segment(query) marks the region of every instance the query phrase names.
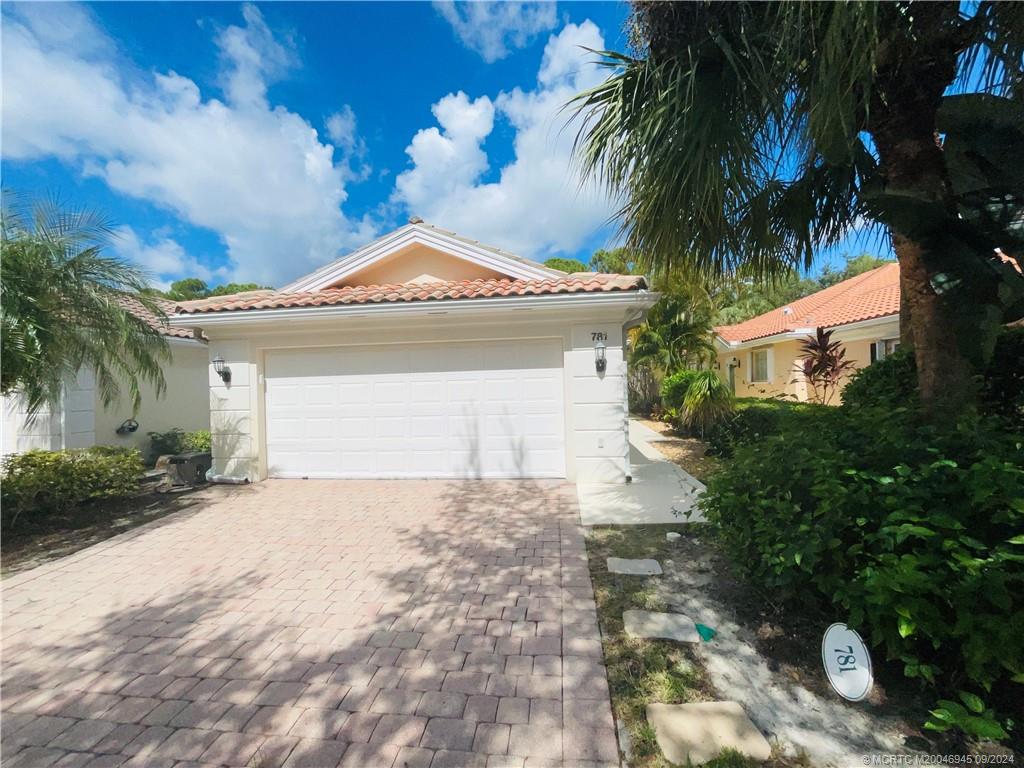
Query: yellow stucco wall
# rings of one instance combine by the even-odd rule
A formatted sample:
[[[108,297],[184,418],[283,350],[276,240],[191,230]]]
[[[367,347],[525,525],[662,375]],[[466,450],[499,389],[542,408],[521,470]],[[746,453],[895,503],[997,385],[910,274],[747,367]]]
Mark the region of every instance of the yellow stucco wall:
[[[728,383],[728,363],[735,358],[741,364],[735,371],[735,392],[737,397],[775,397],[784,396],[801,401],[808,401],[808,388],[800,370],[800,339],[791,339],[769,344],[717,352],[718,374]],[[897,317],[889,322],[863,330],[836,330],[833,339],[843,342],[846,352],[846,359],[854,362],[856,371],[870,364],[872,343],[884,339],[899,338],[899,325]],[[769,359],[770,369],[768,382],[751,382],[751,352],[755,349],[771,349]],[[841,400],[841,391],[834,399],[831,404],[838,404]]]
[[[734,370],[735,393],[737,397],[772,397],[787,396],[801,401],[806,399],[806,386],[800,377],[797,365],[800,343],[796,341],[787,341],[755,348],[770,350],[768,381],[752,381],[752,349],[747,349],[718,353],[719,372],[723,379],[728,382],[728,362],[734,359],[739,361],[739,367]]]
[[[419,244],[415,244],[340,281],[337,286],[377,285],[447,281],[474,279],[508,277],[498,272],[465,260],[443,253]]]

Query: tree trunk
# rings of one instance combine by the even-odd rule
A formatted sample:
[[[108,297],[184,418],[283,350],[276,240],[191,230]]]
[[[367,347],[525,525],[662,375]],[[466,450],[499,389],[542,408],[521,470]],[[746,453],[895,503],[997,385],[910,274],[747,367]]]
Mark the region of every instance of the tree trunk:
[[[920,399],[927,412],[936,419],[953,416],[972,407],[975,398],[974,371],[966,356],[961,352],[951,310],[933,288],[923,249],[919,244],[894,233],[893,242],[900,266],[901,306],[909,309],[909,317],[905,318],[901,315],[901,341],[909,336],[912,341],[917,371]]]

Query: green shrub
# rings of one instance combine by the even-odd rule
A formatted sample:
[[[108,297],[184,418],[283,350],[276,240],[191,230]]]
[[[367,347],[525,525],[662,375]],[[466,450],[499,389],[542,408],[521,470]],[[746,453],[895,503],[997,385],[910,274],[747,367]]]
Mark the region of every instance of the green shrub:
[[[182,452],[182,446],[185,433],[181,428],[176,427],[164,432],[158,432],[152,431],[147,433],[150,440],[150,461],[154,461],[158,456],[178,454]]]
[[[1004,330],[997,339],[992,357],[981,385],[981,396],[984,408],[987,412],[997,416],[1007,422],[1010,427],[1018,432],[1024,432],[1024,326]]]
[[[677,412],[682,408],[684,399],[691,384],[700,371],[684,369],[665,377],[661,384],[661,397],[663,408]]]
[[[709,428],[723,421],[733,412],[735,399],[729,386],[712,370],[698,371],[690,382],[683,400],[682,409],[679,414],[679,418],[683,425],[703,436]]]
[[[155,461],[160,455],[170,455],[191,452],[210,452],[211,434],[209,430],[201,430],[186,432],[180,428],[176,427],[164,432],[149,432],[148,435],[151,441],[150,462]]]
[[[780,433],[737,446],[734,457],[712,480],[700,505],[735,565],[751,580],[771,592],[773,600],[811,601],[840,610],[844,619],[889,659],[900,660],[907,677],[917,678],[948,695],[968,686],[1004,702],[1012,700],[1011,679],[1024,671],[1024,449],[998,422],[981,418],[939,429],[918,424],[912,409],[846,407],[821,410],[810,420],[782,420]]]
[[[200,452],[209,453],[211,450],[211,434],[209,430],[199,430],[185,433],[182,442],[183,452]]]
[[[842,392],[842,401],[845,406],[853,408],[893,407],[911,406],[917,403],[917,381],[915,360],[911,351],[900,349],[892,354],[857,371],[849,380]]]
[[[999,417],[1013,430],[1024,431],[1024,328],[1004,329],[996,341],[992,358],[979,379],[979,407],[982,412]],[[843,404],[849,408],[897,407],[915,407],[918,402],[916,366],[913,353],[898,349],[895,353],[860,370],[852,376],[842,393]]]
[[[4,457],[2,464],[2,485],[0,491],[4,519],[12,526],[23,513],[43,514],[61,513],[75,506],[92,500],[129,497],[138,491],[139,478],[145,468],[138,450],[106,447],[97,447],[83,450],[33,451]]]
[[[735,400],[735,409],[731,415],[709,429],[705,435],[708,455],[731,457],[738,447],[781,432],[785,425],[794,423],[803,418],[808,430],[815,428],[805,416],[828,412],[829,406],[774,399],[743,398]]]

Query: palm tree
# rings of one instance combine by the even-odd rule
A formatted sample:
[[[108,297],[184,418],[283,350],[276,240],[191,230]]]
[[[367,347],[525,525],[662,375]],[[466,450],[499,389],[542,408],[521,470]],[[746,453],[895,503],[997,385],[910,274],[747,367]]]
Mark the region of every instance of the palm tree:
[[[1008,273],[990,258],[997,245],[1012,254],[1024,244],[1024,65],[1024,3],[981,2],[689,3],[635,2],[630,31],[636,55],[604,52],[601,60],[613,71],[604,83],[576,97],[573,104],[583,118],[576,149],[583,168],[625,203],[617,213],[628,248],[643,255],[656,273],[683,265],[711,276],[745,271],[761,278],[811,264],[815,249],[836,244],[865,221],[888,231],[901,266],[903,341],[914,348],[922,403],[936,416],[973,399],[973,373],[990,351],[1007,305]]]
[[[85,366],[94,370],[97,389],[104,405],[109,405],[119,398],[124,385],[137,410],[141,401],[140,382],[151,382],[159,395],[166,389],[161,364],[169,359],[169,348],[163,337],[151,326],[125,309],[124,300],[132,298],[160,318],[164,314],[152,297],[142,293],[147,284],[139,270],[103,252],[112,232],[101,216],[86,210],[65,210],[54,201],[39,202],[27,210],[9,195],[4,196],[0,225],[0,326],[3,355],[0,388],[3,394],[16,392],[25,398],[29,413],[34,415],[43,404],[59,402],[65,382]]]
[[[662,298],[649,310],[644,324],[637,329],[631,341],[630,364],[651,367],[661,378],[683,368],[707,365],[714,357],[714,348],[712,343],[711,308],[707,292],[695,283],[675,280],[666,283],[663,288],[655,282],[655,288],[662,291]]]

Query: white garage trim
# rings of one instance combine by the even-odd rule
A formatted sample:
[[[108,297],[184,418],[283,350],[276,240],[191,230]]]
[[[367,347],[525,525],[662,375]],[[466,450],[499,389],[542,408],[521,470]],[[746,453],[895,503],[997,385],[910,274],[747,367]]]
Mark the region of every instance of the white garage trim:
[[[273,477],[381,478],[424,477],[566,477],[566,446],[564,352],[562,338],[358,345],[265,350],[264,357],[267,474]]]

